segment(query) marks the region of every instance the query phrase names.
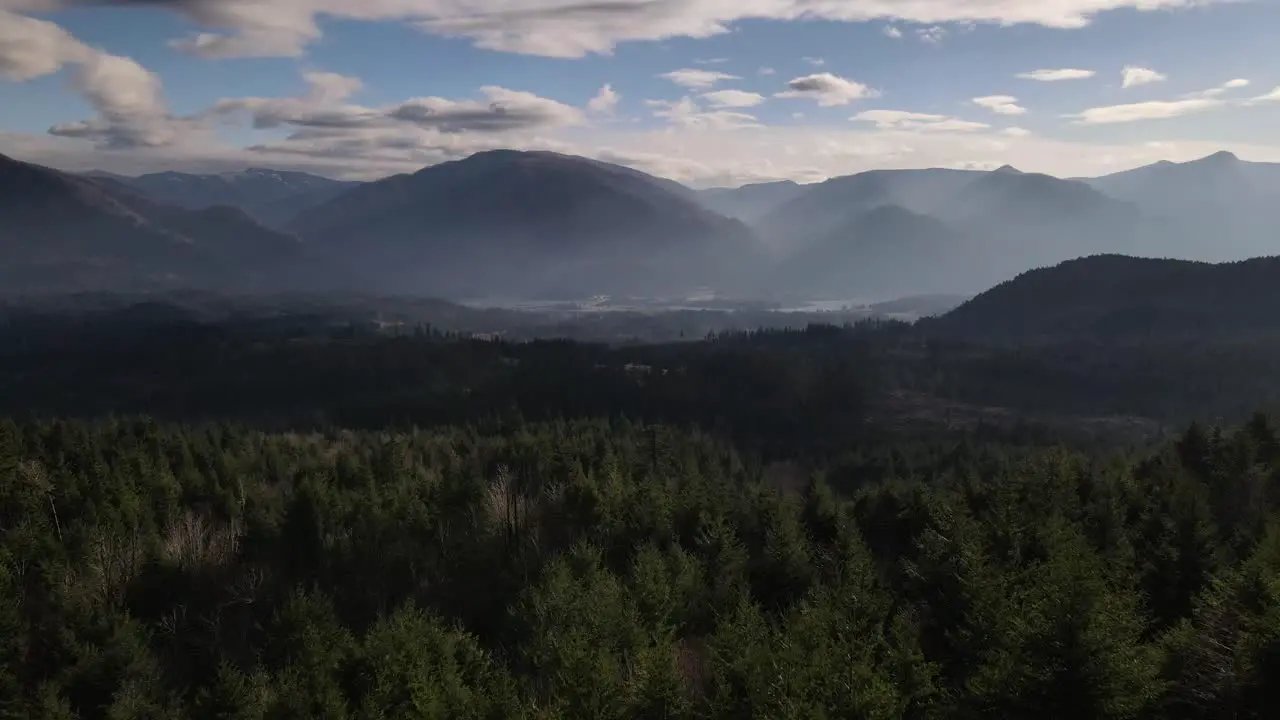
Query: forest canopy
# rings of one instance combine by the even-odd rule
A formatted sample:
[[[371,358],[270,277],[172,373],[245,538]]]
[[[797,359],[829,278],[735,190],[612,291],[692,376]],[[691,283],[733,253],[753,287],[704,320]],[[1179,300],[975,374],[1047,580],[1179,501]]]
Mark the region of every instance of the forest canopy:
[[[1007,345],[929,336],[926,327],[887,322],[715,334],[698,341],[623,346],[555,340],[510,343],[424,325],[396,329],[300,316],[192,320],[151,306],[89,321],[57,312],[0,327],[0,718],[30,718],[1228,718],[1270,718],[1280,687],[1280,434],[1262,407],[1273,390],[1265,341],[1234,358],[1209,341],[1172,356],[1157,340],[1116,349],[1103,343]]]

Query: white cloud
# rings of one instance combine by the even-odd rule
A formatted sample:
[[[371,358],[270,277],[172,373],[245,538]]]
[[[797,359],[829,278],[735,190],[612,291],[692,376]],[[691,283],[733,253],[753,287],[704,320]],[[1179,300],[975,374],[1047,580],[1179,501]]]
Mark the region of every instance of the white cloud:
[[[484,100],[456,100],[438,97],[413,98],[390,106],[374,108],[342,102],[359,87],[357,79],[326,73],[308,73],[305,77],[311,88],[305,96],[268,98],[252,97],[223,99],[206,112],[206,118],[228,121],[247,113],[256,129],[286,128],[295,131],[291,139],[313,141],[324,140],[327,147],[365,147],[375,138],[379,139],[378,149],[389,147],[389,143],[406,135],[414,139],[422,137],[415,129],[429,131],[435,137],[459,134],[501,136],[506,134],[553,129],[583,124],[582,110],[534,94],[495,86],[479,88]]]
[[[620,100],[620,96],[613,88],[611,84],[605,84],[598,92],[588,103],[588,110],[599,115],[613,115]]]
[[[165,104],[162,85],[158,77],[131,59],[114,55],[89,47],[55,24],[10,13],[0,3],[0,77],[21,82],[55,73],[67,66],[73,66],[72,86],[98,113],[97,117],[83,121],[59,124],[48,130],[53,135],[90,139],[105,148],[126,148],[170,145],[197,126],[193,123],[172,118]]]
[[[893,25],[887,25],[883,30],[884,34],[888,37],[895,39],[900,39],[904,37],[902,30]]]
[[[854,101],[877,97],[879,93],[865,85],[830,73],[819,73],[811,75],[795,78],[788,82],[788,90],[774,95],[780,98],[795,99],[799,98],[815,100],[821,107],[830,107],[847,105]]]
[[[1097,72],[1090,70],[1063,68],[1065,69],[1042,69],[1018,74],[1016,78],[1045,82],[1055,82],[1093,78]]]
[[[481,92],[485,97],[484,101],[463,100],[458,101],[435,97],[418,98],[406,101],[389,113],[392,118],[447,133],[460,132],[499,132],[544,127],[560,127],[582,123],[582,115],[578,109],[531,93],[492,86],[481,87]]]
[[[620,43],[681,37],[702,38],[728,33],[737,21],[759,19],[785,20],[816,19],[846,22],[888,21],[926,24],[925,36],[944,23],[1034,24],[1057,28],[1081,28],[1100,14],[1117,9],[1164,10],[1200,5],[1203,0],[921,0],[893,3],[882,0],[686,0],[663,2],[648,0],[316,0],[135,0],[117,5],[149,5],[181,13],[204,32],[174,42],[179,49],[206,57],[297,56],[323,35],[320,19],[324,16],[353,20],[410,22],[429,34],[465,38],[485,49],[560,57],[578,57],[592,53],[609,53]],[[25,11],[48,11],[66,7],[104,5],[107,0],[0,0],[0,7]]]
[[[691,98],[685,97],[678,101],[647,100],[646,104],[654,109],[653,116],[665,119],[674,125],[689,128],[709,130],[730,130],[763,127],[755,116],[745,113],[727,110],[704,110]]]
[[[1167,76],[1159,72],[1145,68],[1132,66],[1128,66],[1123,69],[1122,74],[1123,80],[1122,87],[1127,88],[1160,82],[1167,80]]]
[[[764,96],[756,93],[738,90],[721,90],[702,94],[702,97],[714,108],[743,108],[756,106],[765,102]]]
[[[1016,97],[1004,95],[980,97],[971,99],[973,104],[1001,115],[1012,116],[1024,115],[1028,112],[1027,109],[1018,105]]]
[[[917,37],[923,42],[931,44],[940,44],[947,34],[947,29],[941,26],[936,26],[921,28],[916,30]]]
[[[66,65],[86,61],[94,52],[54,23],[9,13],[0,8],[0,77],[12,81],[21,82],[55,73]]]
[[[1258,103],[1280,102],[1280,85],[1270,92],[1266,94],[1252,98],[1247,102],[1251,104]]]
[[[253,166],[303,170],[333,177],[372,179],[496,148],[540,149],[579,154],[628,165],[698,186],[729,185],[778,179],[811,182],[872,169],[950,167],[979,159],[996,167],[1007,163],[1029,172],[1046,172],[1062,177],[1091,176],[1130,168],[1164,159],[1181,162],[1226,149],[1252,161],[1280,161],[1280,144],[1271,145],[1167,140],[1159,146],[1059,140],[1039,135],[1020,137],[983,133],[955,133],[881,130],[872,125],[840,127],[790,123],[723,133],[711,121],[685,123],[673,123],[648,131],[618,124],[576,127],[570,135],[560,131],[497,134],[467,133],[444,134],[410,125],[354,130],[302,129],[286,140],[246,148],[215,145],[178,144],[163,148],[140,148],[123,153],[87,148],[84,143],[45,135],[0,132],[0,153],[69,170],[101,169],[129,174],[158,171],[221,172]]]
[[[93,139],[107,148],[130,148],[142,146],[164,146],[175,142],[186,123],[171,118],[163,98],[162,86],[159,78],[130,59],[96,52],[79,64],[72,83],[99,113],[97,118],[79,122],[56,125],[49,132],[55,135]]]
[[[645,169],[692,182],[789,177],[810,180],[872,168],[948,166],[978,159],[1063,175],[1084,175],[1162,159],[1191,159],[1222,149],[1216,144],[1168,141],[1161,148],[1059,141],[1014,128],[977,132],[979,124],[943,115],[866,117],[847,128],[789,122],[764,127],[754,115],[715,106],[714,91],[672,102],[649,103],[666,123],[652,131],[618,123],[583,123],[583,108],[499,87],[486,87],[474,98],[418,98],[379,107],[358,105],[359,79],[328,73],[309,73],[309,91],[296,98],[231,98],[205,116],[172,118],[157,78],[135,62],[88,48],[54,24],[11,14],[0,15],[0,77],[21,81],[67,69],[69,82],[96,108],[98,118],[57,128],[59,136],[0,133],[0,151],[60,166],[139,172],[161,169],[216,170],[262,165],[350,177],[377,177],[493,148],[547,149],[623,159]],[[337,0],[173,0],[165,5],[204,8],[187,12],[212,34],[201,52],[232,54],[233,42],[300,52],[322,33],[307,34],[305,23],[327,15],[375,19],[395,4],[397,17],[431,24],[434,12],[471,17],[485,7],[498,10],[483,17],[503,33],[453,32],[476,40],[549,54],[607,52],[615,43],[648,38],[659,15],[669,36],[687,34],[686,20],[717,3],[551,0],[450,0],[363,0],[359,4]],[[826,73],[793,79],[781,96],[812,99],[830,108],[878,94],[864,85]],[[1105,0],[1036,3],[984,0],[966,12],[1041,14],[1074,2],[1083,19],[1112,6]],[[255,125],[285,130],[251,147],[229,147],[203,130],[214,121],[244,123],[248,117]],[[1190,105],[1170,110],[1095,108],[1076,117],[1092,124],[1186,114]],[[943,0],[915,0],[911,3],[880,3],[878,13],[942,14]],[[813,15],[855,13],[865,0],[813,0],[790,5],[814,8]],[[721,16],[772,12],[774,0],[718,3]],[[1280,148],[1235,145],[1226,147],[1252,159],[1280,159]],[[0,0],[0,8],[34,10],[34,0]],[[950,22],[944,16],[908,20],[888,14],[873,19],[929,23]],[[1280,88],[1253,101],[1280,101]],[[305,9],[296,15],[280,12],[286,4]],[[163,0],[134,0],[133,4],[161,4]],[[432,5],[432,12],[408,11]],[[129,146],[128,154],[109,150]]]
[[[669,80],[674,83],[683,87],[694,89],[710,88],[720,81],[737,80],[741,78],[731,74],[715,71],[685,68],[658,75],[658,77]]]
[[[943,115],[891,110],[871,110],[860,113],[850,118],[855,121],[873,123],[878,128],[884,130],[912,130],[946,132],[971,132],[989,129],[990,125],[983,123],[966,121]]]
[[[820,67],[826,65],[826,59],[819,57],[805,57],[801,59],[806,63],[816,67]]]
[[[222,99],[207,111],[206,115],[213,118],[232,118],[246,112],[256,129],[270,129],[285,126],[320,128],[354,128],[388,124],[385,112],[377,109],[342,103],[352,94],[359,90],[363,83],[357,78],[330,73],[310,72],[302,75],[310,90],[302,97],[246,97]]]
[[[1225,105],[1223,101],[1211,98],[1195,98],[1173,101],[1158,101],[1112,106],[1092,108],[1072,116],[1078,124],[1095,125],[1113,124],[1172,118],[1201,112],[1214,109]]]
[[[303,74],[303,78],[311,88],[310,97],[319,103],[331,103],[345,100],[363,89],[363,81],[356,77],[327,72],[310,71]]]
[[[758,74],[764,76],[772,76],[776,74],[776,70],[771,67],[762,67],[758,69]]]
[[[728,63],[729,59],[722,57],[716,57],[718,58],[695,59],[693,63],[701,65],[711,65]]]
[[[1233,90],[1241,89],[1250,86],[1250,81],[1246,79],[1234,79],[1216,87],[1190,93],[1184,96],[1186,98],[1213,98],[1222,96]]]

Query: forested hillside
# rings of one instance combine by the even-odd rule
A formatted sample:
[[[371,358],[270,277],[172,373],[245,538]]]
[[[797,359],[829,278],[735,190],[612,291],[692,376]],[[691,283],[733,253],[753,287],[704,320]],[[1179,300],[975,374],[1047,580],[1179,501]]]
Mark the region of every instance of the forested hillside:
[[[1177,260],[1104,255],[1081,258],[1019,275],[986,292],[930,325],[930,332],[941,335],[1013,342],[1038,342],[1070,339],[1097,339],[1125,343],[1157,339],[1203,344],[1227,339],[1253,341],[1278,334],[1280,319],[1275,310],[1280,303],[1280,257],[1264,257],[1238,262],[1215,264]]]
[[[1264,336],[1251,345],[1208,334],[1175,352],[1153,336],[1124,348],[1065,335],[1061,342],[1014,343],[932,335],[936,323],[884,322],[726,333],[671,344],[592,344],[561,340],[510,342],[432,326],[375,322],[366,307],[233,310],[206,299],[83,308],[83,299],[0,313],[0,717],[25,718],[1098,718],[1267,718],[1280,696],[1280,438],[1273,419],[1253,411],[1280,397],[1273,369],[1280,354]],[[452,310],[391,304],[396,313]]]

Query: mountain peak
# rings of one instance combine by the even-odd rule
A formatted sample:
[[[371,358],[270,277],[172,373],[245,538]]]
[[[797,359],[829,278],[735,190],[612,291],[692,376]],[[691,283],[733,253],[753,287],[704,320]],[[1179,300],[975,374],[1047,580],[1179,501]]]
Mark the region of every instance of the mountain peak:
[[[1007,164],[993,171],[993,173],[1011,175],[1020,175],[1024,173],[1011,165]]]
[[[1199,164],[1227,164],[1239,162],[1239,158],[1231,152],[1227,151],[1221,151],[1192,162]]]

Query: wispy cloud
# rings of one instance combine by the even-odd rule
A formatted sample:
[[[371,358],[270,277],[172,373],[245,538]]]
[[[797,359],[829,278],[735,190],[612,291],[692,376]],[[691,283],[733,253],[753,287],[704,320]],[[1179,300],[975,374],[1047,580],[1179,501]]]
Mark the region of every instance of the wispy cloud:
[[[620,96],[613,88],[611,84],[605,84],[598,92],[588,103],[588,110],[595,114],[602,115],[612,116],[616,111],[617,106],[620,101]]]
[[[721,81],[738,80],[739,76],[717,71],[685,68],[662,74],[657,77],[669,80],[674,83],[683,87],[694,89],[700,89],[709,88]]]
[[[675,3],[646,0],[575,0],[514,2],[510,0],[174,0],[139,0],[111,3],[100,0],[5,0],[5,7],[46,11],[74,7],[149,5],[179,13],[204,30],[173,43],[180,50],[210,58],[300,56],[326,33],[321,17],[360,21],[400,21],[439,36],[466,38],[483,49],[556,57],[573,57],[609,53],[622,43],[683,37],[704,38],[731,32],[735,23],[748,19],[792,20],[800,18],[845,22],[891,21],[924,24],[918,34],[925,39],[937,39],[946,23],[1032,24],[1073,30],[1087,26],[1100,14],[1121,9],[1170,10],[1201,4],[1190,0],[922,0],[890,3],[885,0],[757,0],[753,2],[726,2],[722,0],[681,0]]]
[[[1190,93],[1184,96],[1187,98],[1211,98],[1225,95],[1231,91],[1246,88],[1251,84],[1249,80],[1245,79],[1234,79],[1216,87]]]
[[[852,121],[874,123],[877,128],[884,130],[904,130],[946,132],[972,132],[990,129],[990,124],[967,121],[948,116],[895,110],[871,110],[859,113],[851,118]]]
[[[1018,74],[1016,78],[1043,82],[1056,82],[1088,79],[1096,76],[1096,72],[1092,70],[1063,68],[1065,69],[1042,69]]]
[[[929,44],[939,44],[945,38],[948,33],[947,28],[937,25],[921,28],[916,30],[917,37],[922,41]]]
[[[1220,100],[1212,98],[1193,98],[1173,101],[1154,101],[1139,103],[1091,108],[1071,116],[1078,124],[1099,125],[1127,123],[1150,120],[1168,119],[1203,112],[1221,107],[1226,104]]]
[[[704,93],[701,97],[716,108],[741,108],[752,107],[762,104],[766,99],[763,95],[751,92],[729,89]]]
[[[1012,96],[1002,95],[980,97],[971,99],[973,104],[1001,115],[1014,116],[1023,115],[1027,113],[1027,109],[1017,104],[1017,98]]]
[[[1250,98],[1247,102],[1250,104],[1257,104],[1275,102],[1280,102],[1280,86],[1278,86],[1266,94]]]
[[[736,130],[762,127],[755,116],[745,113],[722,109],[704,110],[691,98],[685,97],[678,101],[647,100],[645,104],[652,108],[654,116],[665,119],[674,125],[690,128],[709,130]]]

